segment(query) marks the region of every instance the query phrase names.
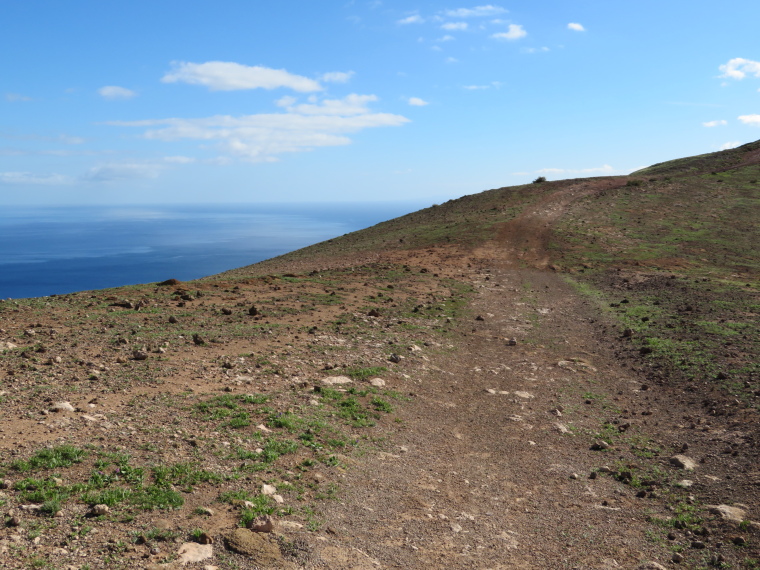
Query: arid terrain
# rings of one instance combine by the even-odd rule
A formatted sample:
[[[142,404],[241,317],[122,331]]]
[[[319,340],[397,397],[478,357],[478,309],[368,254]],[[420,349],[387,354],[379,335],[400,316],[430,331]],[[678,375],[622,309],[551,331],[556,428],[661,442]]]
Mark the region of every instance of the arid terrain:
[[[553,569],[760,568],[760,255],[760,141],[733,150],[662,163],[630,175],[536,183],[466,196],[271,260],[192,282],[173,281],[0,303],[0,568],[113,569],[156,568],[428,568]]]

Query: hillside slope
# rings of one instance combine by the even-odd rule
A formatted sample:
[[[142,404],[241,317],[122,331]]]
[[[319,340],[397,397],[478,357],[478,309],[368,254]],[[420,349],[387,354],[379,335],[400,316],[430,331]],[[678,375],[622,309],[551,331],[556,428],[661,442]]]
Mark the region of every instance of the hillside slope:
[[[467,196],[261,263],[193,282],[168,282],[0,303],[0,513],[0,562],[7,568],[435,568],[756,568],[760,566],[760,400],[758,264],[759,142],[729,151],[656,165],[632,175],[537,183]]]

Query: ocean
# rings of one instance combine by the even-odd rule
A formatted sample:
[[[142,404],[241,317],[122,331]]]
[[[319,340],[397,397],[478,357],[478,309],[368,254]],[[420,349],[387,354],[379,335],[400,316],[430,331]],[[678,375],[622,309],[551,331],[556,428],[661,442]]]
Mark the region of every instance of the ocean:
[[[315,243],[368,227],[423,207],[408,203],[343,203],[339,204],[307,204],[142,206],[36,207],[0,207],[0,299],[34,297],[174,279],[190,280],[258,262]]]

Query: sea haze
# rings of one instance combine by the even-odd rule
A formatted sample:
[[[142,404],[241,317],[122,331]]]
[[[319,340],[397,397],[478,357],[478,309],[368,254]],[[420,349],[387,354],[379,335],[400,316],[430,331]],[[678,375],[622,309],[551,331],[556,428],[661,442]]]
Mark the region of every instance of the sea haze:
[[[315,243],[367,227],[423,207],[408,203],[393,203],[250,205],[65,207],[51,208],[4,207],[0,212],[0,298],[25,298],[160,281],[171,278],[188,280],[255,263]]]

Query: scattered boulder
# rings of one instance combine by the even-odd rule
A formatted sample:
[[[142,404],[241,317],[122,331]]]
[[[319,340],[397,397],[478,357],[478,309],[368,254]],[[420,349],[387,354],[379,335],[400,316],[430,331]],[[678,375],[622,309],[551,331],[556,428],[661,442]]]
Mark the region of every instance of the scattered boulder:
[[[97,504],[90,509],[88,513],[89,516],[102,516],[108,514],[111,508],[104,504]]]
[[[386,384],[385,380],[384,380],[380,378],[373,378],[369,380],[370,385],[374,386],[375,387],[384,387]]]
[[[674,456],[670,458],[670,464],[678,468],[685,470],[690,471],[695,469],[697,464],[694,460],[684,455],[678,455]]]
[[[324,378],[321,381],[322,384],[330,386],[331,385],[340,385],[352,383],[352,379],[346,376],[334,376],[330,377]]]
[[[141,361],[147,360],[149,356],[147,352],[139,350],[135,350],[137,351],[134,351],[132,357],[134,360]]]
[[[70,402],[66,401],[60,401],[62,402],[57,402],[52,406],[51,410],[57,412],[74,412],[75,408]]]
[[[722,519],[733,522],[740,523],[747,519],[747,514],[745,510],[739,507],[722,504],[720,505],[707,505],[710,513],[721,517]]]
[[[276,524],[274,519],[268,515],[261,515],[249,523],[248,528],[255,532],[264,533],[270,533],[274,532]]]
[[[178,552],[178,561],[183,565],[191,563],[201,562],[209,558],[213,557],[213,548],[211,544],[200,544],[192,542],[182,544]]]

